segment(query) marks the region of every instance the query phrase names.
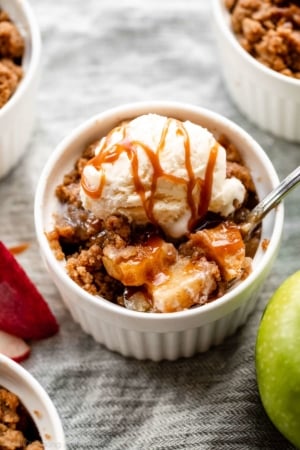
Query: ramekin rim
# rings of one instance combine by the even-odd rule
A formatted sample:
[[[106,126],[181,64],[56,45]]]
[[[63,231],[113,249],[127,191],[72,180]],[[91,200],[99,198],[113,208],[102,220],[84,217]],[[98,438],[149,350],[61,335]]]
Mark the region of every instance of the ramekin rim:
[[[179,108],[183,111],[205,114],[208,118],[221,120],[225,124],[237,131],[253,145],[260,154],[260,158],[264,160],[264,164],[274,184],[279,184],[279,178],[271,161],[260,145],[241,127],[229,119],[220,114],[203,107],[197,106],[191,104],[174,101],[139,101],[141,102],[126,103],[119,106],[107,109],[100,113],[93,116],[85,121],[70,132],[57,146],[46,163],[41,173],[36,191],[34,205],[34,217],[36,232],[40,248],[45,253],[47,262],[50,262],[52,268],[60,280],[65,283],[70,291],[74,292],[88,302],[101,307],[112,314],[120,315],[126,317],[147,320],[166,320],[171,321],[186,318],[192,315],[202,315],[209,311],[220,308],[249,287],[255,280],[258,275],[263,272],[277,250],[279,246],[283,229],[284,213],[284,209],[283,204],[278,205],[276,209],[275,218],[269,245],[258,264],[248,277],[220,298],[196,308],[169,313],[149,313],[134,311],[125,308],[113,303],[102,297],[92,295],[85,291],[71,279],[63,269],[61,264],[56,258],[49,245],[46,245],[47,241],[42,224],[42,217],[40,207],[42,196],[48,175],[50,174],[54,164],[67,146],[71,144],[79,135],[90,127],[102,117],[110,114],[114,114],[125,110],[129,112],[133,109],[145,106],[155,108]]]
[[[42,43],[41,42],[41,36],[39,26],[35,15],[31,5],[29,4],[28,0],[15,0],[15,3],[19,5],[21,11],[23,11],[26,18],[28,22],[28,31],[30,34],[31,45],[32,51],[29,61],[28,67],[24,74],[24,76],[16,90],[12,95],[7,102],[0,110],[0,119],[16,104],[26,91],[31,80],[38,70],[38,66],[40,62],[41,50]]]
[[[55,439],[58,440],[61,445],[61,449],[64,449],[66,444],[65,441],[65,436],[62,424],[57,410],[55,406],[50,397],[46,391],[38,381],[31,373],[18,363],[14,361],[7,356],[0,353],[0,370],[2,364],[5,365],[13,372],[28,386],[33,390],[49,414],[52,424],[56,434]]]
[[[247,63],[253,65],[256,69],[261,71],[267,76],[273,77],[279,81],[289,84],[294,87],[300,88],[300,79],[295,78],[284,75],[280,73],[275,70],[268,67],[258,61],[245,50],[238,41],[230,27],[228,26],[224,17],[223,9],[228,16],[231,14],[226,10],[225,5],[222,9],[223,0],[212,0],[212,10],[217,23],[220,28],[232,46]]]

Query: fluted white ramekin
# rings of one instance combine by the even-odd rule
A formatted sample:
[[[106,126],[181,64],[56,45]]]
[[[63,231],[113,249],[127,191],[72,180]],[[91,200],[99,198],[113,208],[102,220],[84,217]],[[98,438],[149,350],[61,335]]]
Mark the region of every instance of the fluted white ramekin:
[[[41,41],[39,28],[34,14],[28,0],[0,0],[0,7],[9,14],[10,18],[18,28],[25,40],[25,52],[22,61],[22,66],[24,74],[22,79],[16,90],[8,101],[0,110],[0,178],[6,175],[16,164],[27,148],[34,125],[37,93],[40,69]]]
[[[53,403],[46,392],[34,377],[20,365],[4,355],[0,354],[0,385],[18,396],[20,400],[25,407],[32,418],[38,430],[43,443],[45,450],[66,450],[65,439],[63,430],[59,416]]]
[[[230,14],[224,5],[224,0],[212,0],[212,7],[214,27],[220,58],[220,69],[223,73],[226,85],[233,100],[242,113],[246,115],[248,119],[261,128],[287,140],[300,141],[300,80],[283,75],[265,66],[253,57],[240,45],[231,28],[230,21]]]
[[[283,205],[270,213],[263,223],[262,238],[270,241],[265,252],[260,245],[253,262],[253,271],[248,278],[221,298],[203,306],[180,312],[166,313],[147,313],[131,311],[101,298],[89,294],[76,284],[67,274],[62,263],[58,262],[50,248],[45,232],[53,228],[54,220],[53,213],[60,207],[54,194],[55,187],[62,182],[63,175],[72,168],[76,159],[87,145],[104,135],[122,121],[150,112],[164,115],[182,120],[188,120],[206,127],[216,135],[225,134],[240,151],[247,165],[251,169],[260,199],[278,184],[278,178],[272,164],[263,150],[248,134],[235,124],[222,116],[198,107],[171,102],[148,102],[122,106],[102,113],[92,118],[74,131],[60,143],[48,161],[41,175],[35,196],[35,226],[43,260],[66,305],[74,318],[84,330],[109,349],[134,358],[156,360],[167,359],[172,360],[208,350],[213,345],[221,343],[225,337],[233,333],[244,323],[255,306],[260,288],[270,270],[279,247],[283,223]]]

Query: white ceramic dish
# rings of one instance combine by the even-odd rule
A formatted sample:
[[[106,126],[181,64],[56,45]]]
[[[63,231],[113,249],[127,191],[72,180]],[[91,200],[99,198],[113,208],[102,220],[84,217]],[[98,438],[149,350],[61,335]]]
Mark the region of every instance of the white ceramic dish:
[[[0,385],[17,395],[22,403],[25,407],[34,421],[43,442],[45,450],[54,450],[52,449],[62,450],[66,449],[64,434],[59,416],[55,407],[48,395],[42,387],[33,376],[20,365],[16,363],[4,355],[0,354]]]
[[[25,53],[22,62],[22,67],[24,71],[24,76],[16,90],[12,96],[8,101],[0,110],[0,178],[4,176],[15,166],[27,147],[34,126],[36,102],[40,68],[41,42],[39,27],[31,7],[27,0],[0,0],[0,7],[9,14],[11,20],[15,23],[25,40]]]
[[[291,78],[266,67],[245,51],[239,43],[231,29],[230,22],[230,15],[224,5],[224,0],[212,0],[212,8],[215,34],[220,56],[220,66],[229,92],[233,100],[241,111],[252,122],[263,129],[270,132],[279,137],[294,141],[300,141],[300,80]]]
[[[251,170],[260,198],[264,197],[279,181],[272,164],[260,146],[242,129],[224,117],[204,109],[188,105],[166,102],[149,102],[122,106],[105,112],[89,120],[78,128],[61,142],[51,156],[43,171],[36,191],[35,206],[35,226],[42,257],[54,282],[58,288],[65,303],[74,318],[84,330],[105,346],[126,356],[132,356],[136,358],[157,360],[166,359],[172,360],[182,357],[189,357],[196,353],[205,351],[213,345],[221,343],[225,337],[235,332],[245,321],[255,306],[260,288],[270,270],[279,246],[283,224],[283,208],[282,204],[268,215],[263,224],[262,239],[271,239],[265,252],[260,246],[254,260],[254,269],[248,278],[221,298],[204,306],[181,312],[159,314],[130,311],[106,300],[89,294],[72,281],[66,273],[62,264],[57,261],[49,246],[45,233],[53,228],[53,214],[59,206],[54,194],[55,187],[62,181],[63,175],[72,168],[76,159],[87,145],[105,134],[120,122],[148,112],[153,112],[183,120],[188,120],[202,125],[217,134],[225,134],[240,150],[246,163]]]

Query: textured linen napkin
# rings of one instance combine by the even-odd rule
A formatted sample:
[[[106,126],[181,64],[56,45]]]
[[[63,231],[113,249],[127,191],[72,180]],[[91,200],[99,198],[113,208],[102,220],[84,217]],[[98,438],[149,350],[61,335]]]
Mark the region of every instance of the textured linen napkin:
[[[42,76],[38,100],[38,115],[36,125],[27,153],[12,173],[0,182],[0,237],[8,245],[30,241],[30,247],[18,259],[51,306],[61,325],[59,335],[33,344],[32,355],[23,365],[36,377],[50,395],[61,417],[69,449],[106,450],[229,449],[292,449],[288,443],[271,424],[261,405],[255,380],[254,349],[257,329],[264,306],[280,282],[299,268],[299,202],[295,191],[285,200],[286,216],[282,246],[277,260],[261,293],[257,308],[244,327],[218,347],[190,359],[159,363],[134,361],[108,351],[83,332],[70,316],[42,264],[35,238],[33,219],[33,198],[40,172],[54,148],[72,129],[91,116],[108,108],[127,102],[147,100],[176,100],[203,106],[225,115],[243,127],[265,148],[282,178],[300,163],[299,146],[273,137],[249,123],[234,106],[224,86],[211,21],[210,2],[201,0],[72,0],[31,0],[41,29],[43,43]]]

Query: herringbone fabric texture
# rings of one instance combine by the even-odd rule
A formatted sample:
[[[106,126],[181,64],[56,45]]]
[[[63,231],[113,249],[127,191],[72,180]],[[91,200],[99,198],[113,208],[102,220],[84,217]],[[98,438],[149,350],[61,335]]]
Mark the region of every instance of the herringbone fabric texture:
[[[214,110],[232,119],[253,135],[269,154],[281,178],[299,164],[299,146],[274,138],[250,124],[233,105],[223,84],[211,21],[210,2],[202,0],[59,0],[31,0],[41,28],[43,43],[42,76],[39,94],[37,123],[27,153],[14,171],[0,183],[0,237],[8,245],[30,241],[30,248],[18,257],[23,266],[50,304],[60,323],[61,329],[57,336],[34,344],[31,357],[23,364],[42,384],[53,400],[62,419],[69,450],[149,450],[213,449],[236,450],[245,449],[286,450],[292,448],[276,430],[265,415],[258,396],[255,378],[254,350],[257,327],[266,302],[280,282],[299,268],[299,204],[296,191],[286,199],[286,217],[283,240],[278,258],[262,292],[256,311],[240,331],[217,348],[188,360],[158,363],[129,360],[108,351],[85,334],[72,320],[42,264],[35,238],[33,218],[33,202],[36,185],[41,170],[54,148],[65,135],[89,117],[107,108],[123,103],[142,100],[173,100],[194,103]]]

